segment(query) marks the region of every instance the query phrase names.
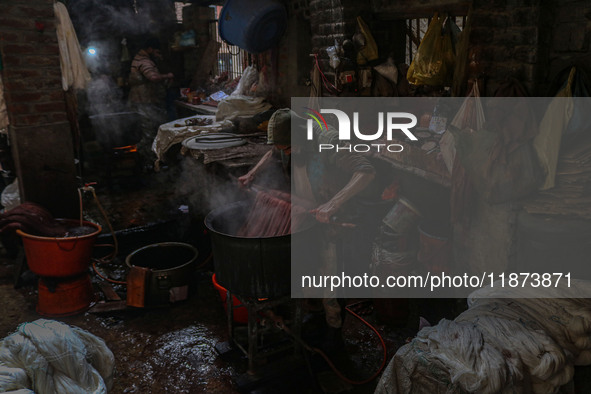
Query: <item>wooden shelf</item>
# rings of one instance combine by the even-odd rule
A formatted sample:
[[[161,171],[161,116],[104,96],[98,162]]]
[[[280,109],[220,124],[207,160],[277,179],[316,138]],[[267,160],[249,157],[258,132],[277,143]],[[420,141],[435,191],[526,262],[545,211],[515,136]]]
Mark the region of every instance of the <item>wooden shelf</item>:
[[[198,104],[200,105],[191,104],[180,100],[176,100],[174,105],[191,111],[198,115],[215,115],[217,111],[217,107],[214,107],[206,105]]]
[[[199,47],[195,45],[193,46],[181,46],[175,47],[171,46],[170,49],[172,51],[176,52],[180,52],[184,51],[193,50],[199,48]]]

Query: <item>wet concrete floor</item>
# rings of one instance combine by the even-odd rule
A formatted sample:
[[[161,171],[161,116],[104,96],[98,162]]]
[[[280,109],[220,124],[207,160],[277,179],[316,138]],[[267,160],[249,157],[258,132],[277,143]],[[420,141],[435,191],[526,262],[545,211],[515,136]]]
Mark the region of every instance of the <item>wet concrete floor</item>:
[[[125,255],[135,248],[163,240],[176,240],[190,243],[200,249],[199,268],[191,278],[189,298],[168,307],[147,309],[133,309],[97,314],[87,312],[73,316],[55,319],[84,329],[102,338],[115,355],[116,363],[113,393],[235,393],[240,392],[273,393],[316,393],[329,392],[372,393],[377,380],[361,385],[340,384],[320,357],[313,355],[299,358],[295,365],[289,364],[287,355],[273,359],[271,363],[277,366],[284,363],[288,370],[249,386],[239,385],[247,374],[247,358],[236,349],[222,355],[216,349],[216,345],[229,341],[226,318],[220,298],[211,281],[213,266],[210,261],[205,261],[209,253],[207,237],[203,235],[201,224],[177,209],[186,202],[183,196],[173,193],[168,186],[171,178],[176,174],[144,175],[137,185],[107,189],[98,184],[97,193],[116,230],[120,235],[120,253],[112,268],[100,267],[114,279],[124,279],[127,271],[123,262]],[[3,312],[0,317],[0,338],[12,333],[20,323],[32,321],[42,317],[34,310],[37,302],[36,280],[26,273],[18,289],[13,288],[17,260],[5,250],[0,249],[0,298],[3,304]],[[373,332],[349,314],[345,321],[344,335],[345,346],[335,359],[335,365],[351,378],[361,380],[370,375],[379,367],[382,359],[382,349]],[[385,340],[389,360],[406,339],[416,333],[416,328],[396,328],[376,320],[376,313],[366,308],[366,318],[374,324]],[[100,215],[92,200],[85,198],[86,216],[101,222]],[[101,279],[91,272],[98,300],[104,299],[97,286]],[[115,290],[124,297],[125,286],[115,285]],[[303,327],[314,336],[314,324]],[[99,241],[108,243],[108,236]]]

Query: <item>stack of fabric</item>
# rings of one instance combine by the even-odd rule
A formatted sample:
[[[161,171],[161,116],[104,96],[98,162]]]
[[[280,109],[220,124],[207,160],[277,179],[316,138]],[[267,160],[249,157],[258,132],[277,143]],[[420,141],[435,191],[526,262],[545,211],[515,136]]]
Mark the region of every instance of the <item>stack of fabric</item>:
[[[453,392],[504,393],[555,393],[572,380],[575,365],[591,365],[591,301],[584,298],[591,290],[591,284],[583,281],[572,281],[570,288],[544,289],[544,298],[532,298],[543,294],[530,289],[483,289],[473,293],[468,301],[470,308],[452,321],[443,319],[437,326],[424,328],[411,342],[399,349],[382,376],[375,393]]]
[[[33,322],[21,324],[15,333],[0,341],[0,392],[27,393],[83,393],[106,394],[113,386],[114,356],[103,340],[84,330],[51,320],[40,319]]]

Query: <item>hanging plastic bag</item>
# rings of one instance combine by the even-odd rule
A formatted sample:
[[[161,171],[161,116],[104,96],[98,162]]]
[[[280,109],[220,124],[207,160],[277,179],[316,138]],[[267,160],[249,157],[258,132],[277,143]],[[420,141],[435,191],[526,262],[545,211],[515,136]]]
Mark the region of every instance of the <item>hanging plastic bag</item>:
[[[590,99],[589,101],[590,94],[588,88],[589,80],[585,72],[581,69],[577,69],[574,77],[572,89],[572,97],[577,97],[580,99],[575,99],[574,102],[573,113],[567,128],[564,132],[566,138],[573,139],[583,131],[589,129],[589,125],[591,125],[591,114],[589,110]]]
[[[335,45],[326,48],[327,55],[328,55],[330,60],[329,61],[330,66],[334,69],[338,68],[341,62],[339,56],[342,51],[337,41],[335,39]]]
[[[357,63],[360,65],[364,65],[374,60],[378,59],[378,48],[376,43],[367,25],[359,15],[357,18],[359,33],[363,35],[364,39],[364,45],[358,50],[357,59]]]
[[[469,128],[473,130],[480,130],[483,126],[485,122],[484,112],[480,98],[478,83],[475,81],[472,89],[464,101],[450,124],[459,129]],[[443,159],[449,172],[452,173],[456,151],[453,135],[448,129],[443,135],[440,141],[440,148]]]
[[[558,92],[556,96],[549,105],[540,124],[540,129],[538,134],[534,139],[533,144],[541,165],[546,175],[541,190],[545,190],[554,187],[555,182],[556,170],[562,135],[572,117],[574,104],[573,102],[571,89],[576,71],[574,66],[569,75],[567,84],[565,88]]]
[[[466,81],[465,77],[467,72],[468,58],[468,52],[470,45],[470,37],[472,16],[472,12],[470,7],[463,29],[458,36],[458,41],[455,43],[454,48],[455,57],[452,87],[452,97],[464,96],[466,91]]]
[[[455,56],[453,50],[451,34],[449,28],[444,35],[442,31],[443,25],[443,21],[436,12],[431,22],[424,37],[421,42],[407,73],[407,78],[409,82],[417,85],[428,85],[435,86],[450,85],[452,81]]]
[[[392,57],[389,57],[386,62],[374,67],[375,71],[379,73],[379,74],[387,79],[392,83],[397,84],[398,80],[398,70],[396,66]]]

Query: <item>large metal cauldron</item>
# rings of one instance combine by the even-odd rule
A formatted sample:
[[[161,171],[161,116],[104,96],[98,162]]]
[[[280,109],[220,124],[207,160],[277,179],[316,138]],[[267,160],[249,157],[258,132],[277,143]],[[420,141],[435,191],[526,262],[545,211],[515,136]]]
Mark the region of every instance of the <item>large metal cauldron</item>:
[[[204,223],[211,233],[212,247],[215,267],[216,279],[219,284],[238,296],[260,298],[271,298],[289,295],[291,287],[290,279],[291,275],[291,247],[292,239],[290,235],[262,238],[248,238],[236,236],[238,231],[245,221],[252,203],[248,201],[240,201],[214,210],[208,214]]]

